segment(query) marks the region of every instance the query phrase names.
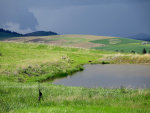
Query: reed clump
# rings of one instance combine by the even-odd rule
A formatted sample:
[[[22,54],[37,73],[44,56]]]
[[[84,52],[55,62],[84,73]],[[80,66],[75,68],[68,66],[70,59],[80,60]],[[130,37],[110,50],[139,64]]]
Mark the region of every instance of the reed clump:
[[[107,55],[105,56],[101,59],[99,60],[103,60],[111,62],[112,63],[123,64],[127,63],[125,64],[150,64],[150,54],[141,55],[139,54],[134,54],[136,55],[130,54],[125,55],[127,54],[117,54],[115,55]]]

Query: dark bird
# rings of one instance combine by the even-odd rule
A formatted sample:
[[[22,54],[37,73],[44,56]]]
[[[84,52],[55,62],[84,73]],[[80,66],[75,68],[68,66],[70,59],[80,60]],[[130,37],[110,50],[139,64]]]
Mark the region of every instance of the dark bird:
[[[42,97],[42,93],[40,89],[39,90],[39,101],[40,101]]]

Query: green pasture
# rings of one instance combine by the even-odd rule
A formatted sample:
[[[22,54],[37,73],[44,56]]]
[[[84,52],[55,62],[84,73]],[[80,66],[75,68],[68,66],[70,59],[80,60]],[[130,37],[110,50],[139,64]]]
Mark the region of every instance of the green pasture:
[[[146,45],[143,45],[142,43],[143,41],[136,40],[132,39],[120,38],[115,38],[111,39],[107,39],[99,40],[89,41],[93,43],[105,44],[105,46],[97,47],[93,47],[93,49],[107,50],[111,51],[122,52],[129,53],[133,52],[135,53],[139,53],[141,54],[144,48],[148,51],[146,52],[149,53],[150,51],[150,44]]]
[[[111,51],[121,52],[132,53],[130,52],[135,51],[135,53],[142,53],[142,52],[144,48],[147,50],[147,54],[150,50],[150,46],[133,43],[129,43],[131,44],[123,44],[117,45],[113,45],[109,46],[111,45],[100,47],[94,47],[94,49],[108,50]]]
[[[123,44],[136,43],[142,43],[142,41],[138,40],[131,39],[123,38],[111,38],[113,39],[109,39],[95,40],[89,42],[95,43],[99,43],[109,45],[114,45]]]

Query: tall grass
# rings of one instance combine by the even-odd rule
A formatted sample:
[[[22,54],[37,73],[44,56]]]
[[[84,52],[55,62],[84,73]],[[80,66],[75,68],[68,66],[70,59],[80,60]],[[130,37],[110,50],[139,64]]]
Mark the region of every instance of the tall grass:
[[[139,54],[123,54],[125,55],[121,54],[118,54],[114,55],[106,55],[102,58],[99,59],[102,60],[107,61],[111,63],[124,64],[124,63],[127,64],[150,64],[150,54],[141,55]]]
[[[145,90],[119,89],[112,89],[94,88],[72,87],[57,86],[49,83],[41,83],[40,85],[41,91],[43,94],[43,98],[39,103],[38,98],[38,83],[19,83],[5,82],[1,82],[0,85],[0,89],[1,93],[0,98],[0,110],[2,113],[9,112],[16,112],[20,113],[33,112],[38,112],[42,113],[47,112],[55,112],[53,113],[60,112],[64,113],[69,112],[84,112],[93,113],[104,112],[108,113],[121,112],[125,113],[138,112],[146,113],[150,112],[150,108],[149,104],[150,98],[150,92],[149,90]]]

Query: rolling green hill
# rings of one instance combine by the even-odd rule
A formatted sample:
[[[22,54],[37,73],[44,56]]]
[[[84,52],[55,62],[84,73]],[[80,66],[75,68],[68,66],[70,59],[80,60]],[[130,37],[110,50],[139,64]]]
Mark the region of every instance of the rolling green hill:
[[[91,41],[91,42],[95,43],[104,44],[106,45],[102,47],[93,47],[93,49],[103,50],[107,50],[112,51],[120,52],[131,53],[129,52],[136,53],[142,53],[142,50],[145,48],[147,51],[148,54],[150,51],[150,44],[143,44],[143,41],[131,39],[123,38],[115,38],[111,39],[97,40]]]
[[[85,48],[92,49],[112,51],[128,53],[142,53],[142,50],[145,48],[148,54],[150,51],[150,44],[145,44],[143,43],[144,41],[132,39],[123,38],[115,37],[100,36],[88,35],[57,35],[53,36],[43,36],[33,37],[35,36],[29,37],[20,37],[3,40],[6,41],[16,42],[33,43],[44,43],[52,45],[66,46],[73,47]]]

